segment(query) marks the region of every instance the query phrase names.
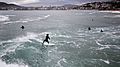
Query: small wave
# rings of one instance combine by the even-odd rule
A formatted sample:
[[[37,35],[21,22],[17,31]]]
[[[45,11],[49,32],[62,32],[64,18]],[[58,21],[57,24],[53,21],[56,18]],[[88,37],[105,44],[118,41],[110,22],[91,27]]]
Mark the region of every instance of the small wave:
[[[5,22],[3,23],[4,25],[9,24],[20,23],[27,23],[29,21],[22,20],[18,20],[20,21],[15,21],[11,22],[13,21],[9,22]]]
[[[83,15],[83,13],[75,13],[75,15]]]
[[[57,52],[61,54],[64,53],[69,53],[71,52],[62,51]]]
[[[88,13],[91,14],[95,14],[97,12],[90,12],[92,13]]]
[[[43,16],[46,18],[47,18],[51,15],[45,15],[47,16]]]
[[[26,41],[32,42],[28,39],[33,39],[38,36],[34,33],[27,33],[27,36],[18,37],[18,38],[12,40],[10,41],[17,42],[28,42]]]
[[[0,65],[3,67],[29,67],[27,65],[23,65],[13,64],[6,64],[4,61],[3,63],[0,59]]]
[[[62,37],[67,38],[71,38],[71,36],[67,35],[60,35],[62,34],[59,35],[55,34],[50,36],[55,37]]]
[[[61,62],[67,63],[67,60],[65,58],[61,58],[63,59],[60,59],[57,63],[59,67],[65,67],[63,66],[62,66]]]
[[[13,22],[6,22],[2,23],[6,25],[7,24],[15,23]]]
[[[17,16],[15,15],[4,15],[8,17],[11,16]]]
[[[100,11],[98,12],[102,12],[113,13],[120,13],[120,11]]]
[[[96,50],[102,50],[107,48],[111,48],[110,47],[109,45],[103,45],[97,41],[96,40],[96,44],[100,46],[102,46]]]
[[[29,39],[36,39],[34,38],[38,36],[37,35],[33,33],[27,33],[27,35],[25,36],[18,37],[14,39],[5,41],[0,42],[1,45],[5,43],[14,43],[12,44],[16,43],[17,44],[27,42],[33,42]]]
[[[107,64],[110,64],[110,61],[109,60],[97,59],[91,59],[93,60],[97,60],[102,61]]]
[[[16,38],[11,40],[5,41],[0,42],[0,45],[2,45],[4,46],[1,46],[6,48],[2,51],[2,55],[0,56],[6,55],[7,52],[14,52],[19,46],[25,42],[33,42],[29,39],[37,39],[35,37],[39,36],[38,35],[34,33],[27,33],[27,35],[25,36],[18,37]],[[7,43],[7,45],[3,45],[3,44]]]
[[[60,37],[71,38],[71,36],[63,35],[58,35],[58,37]]]
[[[104,17],[109,18],[119,18],[120,16],[120,15],[116,15],[112,16],[105,15]]]
[[[32,42],[31,39],[33,39],[37,41],[40,41],[41,43],[42,40],[36,38],[40,35],[44,35],[49,33],[51,32],[44,32],[39,34],[35,33],[27,32],[26,35],[18,37],[17,37],[14,39],[6,41],[2,41],[0,44],[5,43],[11,43],[11,42],[15,43],[19,43],[23,42],[21,43],[26,42]]]
[[[1,15],[0,16],[0,21],[9,21],[9,17]]]
[[[39,17],[31,18],[21,19],[17,21],[9,22],[5,22],[2,24],[6,24],[19,23],[24,23],[36,21],[48,18],[50,15],[47,15],[43,17]]]
[[[104,63],[109,64],[111,63],[107,60],[99,59],[101,61],[106,62]]]
[[[104,45],[100,43],[98,42],[100,41],[96,41],[97,45],[102,46],[100,47],[99,47],[95,50],[101,50],[105,49],[110,48],[120,49],[120,47],[116,45]]]

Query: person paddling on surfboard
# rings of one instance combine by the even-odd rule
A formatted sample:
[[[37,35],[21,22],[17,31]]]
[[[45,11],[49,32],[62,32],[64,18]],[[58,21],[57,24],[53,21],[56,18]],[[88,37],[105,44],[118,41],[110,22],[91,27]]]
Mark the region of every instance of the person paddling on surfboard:
[[[21,29],[24,29],[26,27],[22,26],[21,25]]]
[[[46,34],[46,37],[42,44],[44,44],[44,42],[47,42],[49,45],[49,41],[50,39],[49,34]]]

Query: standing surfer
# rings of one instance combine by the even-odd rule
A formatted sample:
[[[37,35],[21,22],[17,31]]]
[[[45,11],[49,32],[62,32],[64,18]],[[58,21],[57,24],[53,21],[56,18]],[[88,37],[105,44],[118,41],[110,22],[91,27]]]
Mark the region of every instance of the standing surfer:
[[[42,44],[44,44],[44,42],[47,42],[49,45],[49,41],[50,39],[49,34],[46,34],[46,37]]]

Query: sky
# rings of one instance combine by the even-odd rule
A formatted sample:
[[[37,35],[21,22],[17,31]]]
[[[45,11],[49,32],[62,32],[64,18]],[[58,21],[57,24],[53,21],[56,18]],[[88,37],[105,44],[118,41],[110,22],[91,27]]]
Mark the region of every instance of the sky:
[[[58,5],[71,4],[80,4],[89,2],[98,1],[110,1],[108,0],[0,0],[0,2],[14,3],[14,4],[28,6],[35,6],[48,5]]]

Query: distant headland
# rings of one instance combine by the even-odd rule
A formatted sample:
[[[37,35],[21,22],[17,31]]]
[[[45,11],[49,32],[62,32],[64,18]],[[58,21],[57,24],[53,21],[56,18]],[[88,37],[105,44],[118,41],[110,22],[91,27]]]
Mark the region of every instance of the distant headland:
[[[80,5],[66,4],[62,6],[47,6],[33,7],[27,7],[14,4],[9,4],[2,2],[0,2],[0,10],[120,10],[120,1],[107,1],[105,2],[93,2]]]

